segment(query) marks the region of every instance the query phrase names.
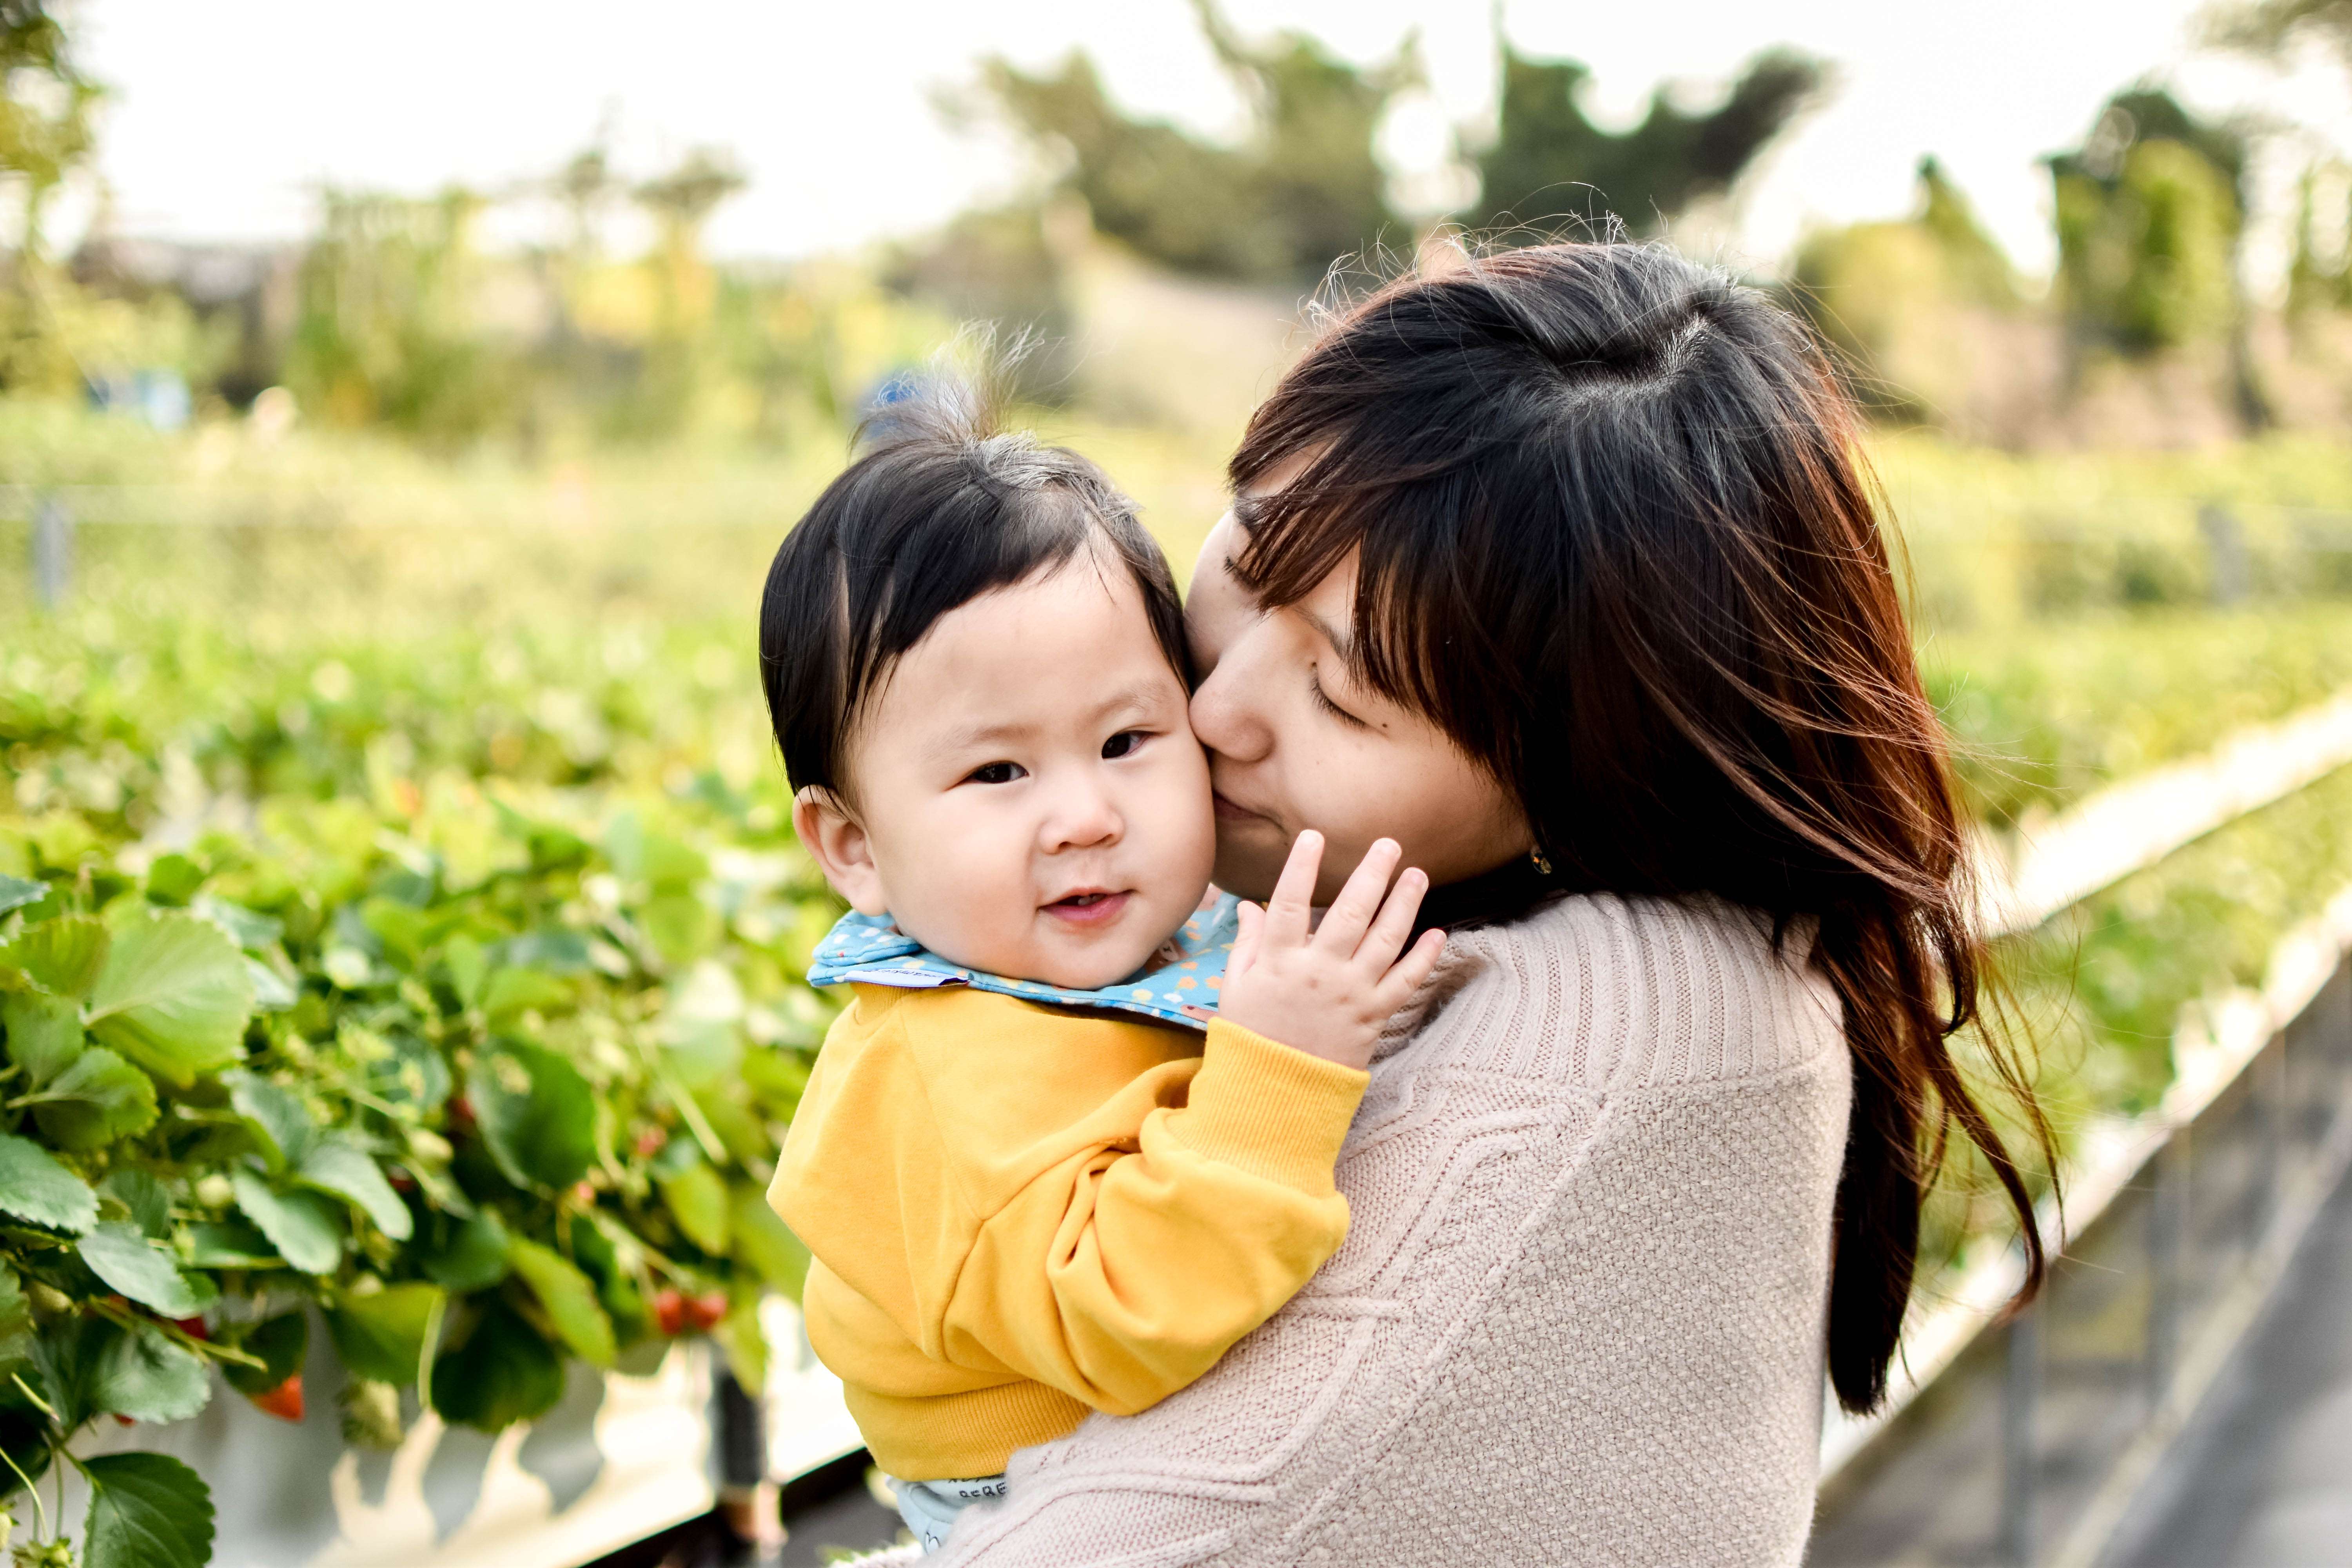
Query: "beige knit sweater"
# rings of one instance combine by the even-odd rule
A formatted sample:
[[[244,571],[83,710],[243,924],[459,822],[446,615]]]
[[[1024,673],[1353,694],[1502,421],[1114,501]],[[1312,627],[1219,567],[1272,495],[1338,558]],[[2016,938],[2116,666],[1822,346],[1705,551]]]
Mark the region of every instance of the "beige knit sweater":
[[[1134,1418],[1092,1417],[1070,1437],[1015,1455],[1007,1502],[967,1511],[937,1563],[995,1568],[1173,1568],[1180,1564],[1628,1564],[1652,1568],[1799,1563],[1813,1503],[1832,1198],[1846,1129],[1850,1071],[1834,994],[1802,965],[1801,940],[1774,953],[1759,920],[1725,906],[1599,898],[1566,899],[1511,924],[1458,935],[1418,1005],[1385,1037],[1337,1174],[1353,1211],[1348,1241],[1299,1297],[1195,1384]]]

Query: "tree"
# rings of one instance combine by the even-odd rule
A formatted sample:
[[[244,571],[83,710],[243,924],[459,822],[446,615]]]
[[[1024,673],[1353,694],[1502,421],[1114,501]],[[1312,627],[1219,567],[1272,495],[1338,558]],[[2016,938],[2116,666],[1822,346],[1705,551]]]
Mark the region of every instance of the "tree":
[[[1055,73],[1030,76],[999,58],[985,63],[983,84],[1001,110],[1033,141],[1059,153],[1068,165],[1060,184],[1087,201],[1096,228],[1179,271],[1282,283],[1303,281],[1401,226],[1385,196],[1386,176],[1373,151],[1374,133],[1394,94],[1422,79],[1416,50],[1409,40],[1391,59],[1369,68],[1350,65],[1306,35],[1288,31],[1255,44],[1235,34],[1209,0],[1194,0],[1201,25],[1216,56],[1244,91],[1250,126],[1238,147],[1216,146],[1165,121],[1130,117],[1111,102],[1089,58],[1075,51]]]
[[[2308,38],[2332,48],[2348,69],[2352,69],[2352,0],[2254,0],[2252,4],[2220,5],[2206,15],[2205,30],[2208,41],[2215,46],[2273,58],[2282,58],[2296,42]]]
[[[48,198],[89,153],[93,142],[89,113],[103,90],[80,70],[61,17],[45,0],[0,0],[0,169],[19,175],[25,183],[21,247],[28,256],[41,253],[41,217]]]
[[[1638,232],[1659,229],[1696,199],[1726,192],[1769,142],[1788,128],[1825,87],[1825,64],[1790,49],[1769,49],[1748,61],[1723,105],[1696,114],[1677,108],[1663,86],[1654,91],[1643,121],[1628,132],[1613,133],[1592,124],[1578,100],[1591,71],[1580,60],[1539,60],[1521,55],[1507,40],[1502,43],[1498,132],[1476,158],[1481,177],[1479,220],[1484,226],[1552,226],[1564,219],[1598,220],[1614,213]]]
[[[2077,347],[2101,346],[2133,356],[2218,343],[2227,348],[2242,417],[2250,427],[2268,423],[2267,405],[2254,379],[2248,337],[2249,315],[2238,268],[2249,149],[2246,133],[2236,126],[2200,120],[2161,88],[2140,85],[2112,97],[2081,149],[2050,157],[2059,242],[2061,297]]]

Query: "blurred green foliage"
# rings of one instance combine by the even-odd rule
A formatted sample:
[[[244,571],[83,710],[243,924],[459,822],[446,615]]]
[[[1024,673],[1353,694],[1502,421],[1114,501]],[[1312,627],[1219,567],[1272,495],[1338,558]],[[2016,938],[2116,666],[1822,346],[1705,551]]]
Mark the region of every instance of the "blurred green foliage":
[[[1785,131],[1826,86],[1825,62],[1789,49],[1768,50],[1745,64],[1721,105],[1700,112],[1680,108],[1664,86],[1654,91],[1643,121],[1622,133],[1593,125],[1580,99],[1591,72],[1582,62],[1527,58],[1502,42],[1498,126],[1494,141],[1477,155],[1481,185],[1476,226],[1507,231],[1522,226],[1548,233],[1570,218],[1591,226],[1615,214],[1636,234],[1663,230],[1696,198],[1724,194],[1771,141]]]
[[[2110,101],[2081,150],[2051,158],[2060,250],[2060,286],[2070,318],[2083,333],[2126,352],[2144,353],[2226,339],[2241,314],[2235,253],[2243,220],[2242,192],[2247,153],[2243,135],[2230,128],[2200,121],[2160,89],[2120,92]]]
[[[1386,237],[1400,245],[1411,238],[1388,203],[1385,174],[1374,153],[1374,134],[1392,96],[1423,79],[1412,46],[1371,68],[1351,66],[1306,34],[1286,30],[1262,43],[1245,39],[1225,21],[1212,0],[1193,0],[1202,31],[1245,100],[1250,124],[1238,148],[1218,146],[1165,121],[1133,119],[1111,102],[1089,58],[1074,52],[1054,74],[1031,75],[998,58],[983,67],[985,88],[1016,126],[1067,160],[1063,184],[1086,201],[1097,229],[1178,270],[1279,282],[1310,282],[1333,263]]]

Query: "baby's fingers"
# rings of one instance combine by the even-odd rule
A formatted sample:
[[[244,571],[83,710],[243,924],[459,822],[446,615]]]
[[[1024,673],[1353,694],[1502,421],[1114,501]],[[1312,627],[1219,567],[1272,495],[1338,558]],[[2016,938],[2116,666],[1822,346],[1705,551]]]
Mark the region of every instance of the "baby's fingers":
[[[1383,837],[1373,842],[1317,926],[1317,942],[1326,952],[1345,958],[1358,954],[1364,935],[1381,908],[1383,896],[1402,852],[1396,841]]]
[[[1358,964],[1376,976],[1386,971],[1411,940],[1413,924],[1429,885],[1427,875],[1417,868],[1409,868],[1397,878],[1377,916],[1353,952]]]
[[[1228,957],[1225,973],[1227,980],[1237,978],[1250,968],[1255,962],[1265,912],[1256,904],[1244,900],[1236,904],[1237,934]]]
[[[1319,833],[1307,829],[1298,835],[1276,887],[1266,904],[1260,942],[1278,947],[1302,946],[1307,938],[1313,897],[1325,841]]]
[[[1406,1004],[1431,974],[1444,948],[1445,933],[1438,928],[1425,932],[1387,973],[1374,990],[1375,1000],[1383,1015],[1392,1013]]]

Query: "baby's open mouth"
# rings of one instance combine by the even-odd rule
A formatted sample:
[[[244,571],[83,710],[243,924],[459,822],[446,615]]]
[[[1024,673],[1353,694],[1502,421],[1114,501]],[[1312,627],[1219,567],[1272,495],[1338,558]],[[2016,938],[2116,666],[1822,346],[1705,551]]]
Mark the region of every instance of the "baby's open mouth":
[[[1108,924],[1118,917],[1131,896],[1129,892],[1088,889],[1069,894],[1045,906],[1046,912],[1073,924],[1089,926]]]

